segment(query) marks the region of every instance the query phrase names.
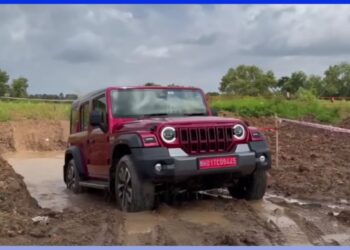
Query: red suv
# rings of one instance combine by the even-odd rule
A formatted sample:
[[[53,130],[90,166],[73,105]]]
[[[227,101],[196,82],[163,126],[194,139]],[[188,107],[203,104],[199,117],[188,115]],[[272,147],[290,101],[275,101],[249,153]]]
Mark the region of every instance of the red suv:
[[[208,105],[204,94],[200,89],[184,87],[110,87],[105,89],[93,92],[79,99],[72,104],[69,144],[65,153],[64,180],[68,188],[76,193],[81,192],[84,187],[104,189],[115,195],[118,206],[121,210],[130,212],[152,209],[155,203],[155,197],[165,193],[170,194],[184,190],[193,191],[227,187],[232,197],[250,200],[261,199],[266,191],[266,172],[271,166],[271,158],[268,146],[263,136],[256,128],[250,127],[239,119],[217,117]]]

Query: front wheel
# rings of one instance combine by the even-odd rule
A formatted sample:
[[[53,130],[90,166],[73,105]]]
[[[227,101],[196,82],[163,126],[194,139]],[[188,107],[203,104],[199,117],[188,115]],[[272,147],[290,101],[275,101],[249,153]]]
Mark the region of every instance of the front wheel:
[[[117,204],[119,208],[123,211],[130,212],[135,212],[152,209],[154,206],[155,195],[154,190],[154,185],[141,179],[138,175],[135,168],[130,156],[126,155],[121,158],[118,163],[116,167],[115,182],[115,192]]]
[[[265,170],[255,170],[252,174],[246,177],[244,177],[240,179],[230,187],[228,189],[232,197],[239,199],[253,200],[257,200],[262,199],[266,191],[267,185],[267,174]]]

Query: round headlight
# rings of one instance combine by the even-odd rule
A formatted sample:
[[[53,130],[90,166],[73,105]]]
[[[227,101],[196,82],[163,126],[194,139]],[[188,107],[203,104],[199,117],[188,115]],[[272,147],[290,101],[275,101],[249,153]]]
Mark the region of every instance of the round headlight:
[[[245,137],[245,129],[242,125],[238,124],[236,124],[233,128],[233,134],[235,139],[240,140],[244,139]]]
[[[162,129],[161,133],[161,137],[163,141],[167,143],[171,143],[175,141],[176,139],[176,137],[175,128],[171,127],[166,127]]]

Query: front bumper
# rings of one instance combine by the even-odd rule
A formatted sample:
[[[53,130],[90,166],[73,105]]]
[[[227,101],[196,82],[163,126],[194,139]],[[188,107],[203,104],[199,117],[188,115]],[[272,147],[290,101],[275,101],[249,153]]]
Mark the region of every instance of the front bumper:
[[[181,149],[169,149],[160,147],[156,148],[136,148],[132,149],[132,158],[139,175],[146,179],[154,181],[177,181],[184,180],[190,177],[206,175],[227,174],[231,174],[237,176],[245,176],[254,172],[257,168],[266,170],[271,167],[271,159],[270,152],[267,145],[265,141],[252,142],[251,143],[238,145],[232,152],[219,154],[209,154],[193,156],[186,155]],[[225,156],[235,156],[237,160],[237,166],[233,167],[209,169],[199,169],[199,159],[211,157],[223,157]],[[266,157],[266,161],[260,163],[259,158],[262,154]],[[161,170],[156,170],[155,165],[157,164],[161,164]]]

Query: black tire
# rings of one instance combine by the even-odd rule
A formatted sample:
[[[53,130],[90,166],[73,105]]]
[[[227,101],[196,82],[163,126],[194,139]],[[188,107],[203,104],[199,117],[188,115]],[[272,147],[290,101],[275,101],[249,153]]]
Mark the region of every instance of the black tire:
[[[115,177],[115,195],[117,204],[120,210],[128,212],[137,212],[146,210],[150,210],[154,208],[155,198],[154,185],[141,179],[138,175],[136,171],[135,167],[129,155],[126,155],[121,158],[117,164],[116,168]]]
[[[258,200],[262,199],[266,191],[267,185],[267,174],[265,170],[255,170],[254,173],[246,177],[240,179],[232,186],[228,188],[229,191],[232,197],[239,199],[254,200]]]
[[[64,179],[66,184],[67,189],[71,190],[72,191],[77,194],[82,192],[82,188],[79,183],[80,179],[79,173],[75,165],[75,163],[73,159],[71,159],[67,164],[66,168],[65,175]]]

